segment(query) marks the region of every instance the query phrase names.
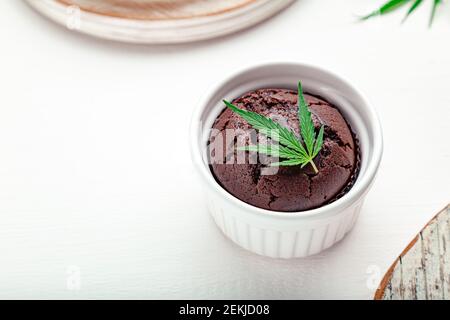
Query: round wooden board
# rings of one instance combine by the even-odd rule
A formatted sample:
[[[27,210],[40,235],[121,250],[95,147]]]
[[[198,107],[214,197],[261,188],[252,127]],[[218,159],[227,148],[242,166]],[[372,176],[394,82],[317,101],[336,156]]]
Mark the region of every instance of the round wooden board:
[[[80,32],[107,39],[135,43],[158,44],[181,43],[208,39],[229,34],[256,24],[269,18],[291,4],[295,0],[152,0],[25,0],[33,7],[47,17],[69,28]]]
[[[382,280],[374,298],[376,300],[450,300],[450,204],[444,209],[435,216],[420,232],[405,249],[389,269]]]

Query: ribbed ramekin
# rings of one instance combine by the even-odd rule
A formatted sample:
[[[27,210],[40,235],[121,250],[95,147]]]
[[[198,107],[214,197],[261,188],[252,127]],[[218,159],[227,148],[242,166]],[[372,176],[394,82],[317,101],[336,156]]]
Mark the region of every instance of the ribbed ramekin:
[[[383,145],[382,131],[377,114],[360,92],[342,78],[330,72],[314,66],[296,63],[271,63],[248,68],[233,75],[213,88],[201,101],[193,116],[190,135],[192,158],[203,184],[209,210],[216,223],[225,235],[241,247],[261,255],[276,258],[289,258],[304,257],[318,253],[332,246],[343,238],[353,227],[360,213],[364,199],[374,180],[382,157]],[[287,88],[294,89],[300,79],[306,92],[321,96],[338,106],[359,139],[361,151],[361,166],[359,175],[352,189],[341,198],[334,202],[317,209],[300,212],[279,212],[266,210],[252,206],[231,195],[218,184],[212,175],[207,159],[207,142],[213,122],[224,108],[223,99],[231,100],[251,90],[263,88]]]

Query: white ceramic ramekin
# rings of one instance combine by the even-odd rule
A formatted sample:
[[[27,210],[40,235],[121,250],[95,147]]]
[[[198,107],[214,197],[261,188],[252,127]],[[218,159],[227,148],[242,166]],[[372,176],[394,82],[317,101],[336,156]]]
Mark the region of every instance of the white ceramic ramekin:
[[[373,182],[381,160],[383,147],[382,131],[377,114],[362,95],[348,82],[328,71],[310,65],[295,63],[278,63],[262,65],[246,69],[235,74],[216,86],[201,102],[194,114],[191,126],[191,148],[193,161],[203,183],[209,210],[218,226],[226,236],[243,248],[258,254],[275,258],[287,258],[304,257],[318,253],[330,247],[342,239],[353,227],[359,215],[365,197]],[[300,212],[277,212],[261,209],[248,204],[231,195],[218,184],[211,173],[207,159],[207,142],[213,122],[224,108],[223,99],[231,100],[253,89],[266,88],[295,88],[300,79],[306,92],[321,96],[339,107],[360,141],[361,153],[361,167],[359,175],[352,189],[343,197],[332,203],[317,209]]]

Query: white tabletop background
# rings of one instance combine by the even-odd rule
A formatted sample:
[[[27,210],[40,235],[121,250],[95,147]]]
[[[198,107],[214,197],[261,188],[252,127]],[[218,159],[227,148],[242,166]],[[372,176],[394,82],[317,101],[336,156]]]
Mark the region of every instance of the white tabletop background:
[[[366,12],[384,1],[362,0],[299,0],[280,15],[244,32],[216,40],[185,45],[156,47],[120,44],[73,33],[43,18],[19,0],[0,1],[0,89],[0,298],[92,298],[295,299],[306,298],[371,299],[375,290],[374,285],[401,251],[428,220],[449,202],[450,154],[449,140],[450,102],[450,4],[438,14],[433,29],[427,29],[428,9],[422,8],[402,26],[403,11],[365,23],[355,23],[355,14]],[[197,102],[210,86],[238,68],[259,62],[284,60],[310,62],[332,70],[346,77],[365,93],[379,112],[384,129],[385,153],[377,181],[369,194],[360,219],[353,231],[338,245],[317,256],[288,261],[263,258],[240,249],[221,234],[207,213],[200,186],[190,161],[187,133],[191,113]]]

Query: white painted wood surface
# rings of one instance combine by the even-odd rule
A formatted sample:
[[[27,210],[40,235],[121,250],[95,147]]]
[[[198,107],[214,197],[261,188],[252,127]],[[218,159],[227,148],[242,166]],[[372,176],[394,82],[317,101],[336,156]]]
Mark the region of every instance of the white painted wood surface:
[[[450,57],[450,12],[439,13],[431,31],[427,27],[428,10],[422,9],[401,26],[402,12],[362,24],[354,22],[354,14],[365,12],[381,1],[355,0],[299,0],[289,10],[258,26],[236,35],[197,44],[153,47],[118,44],[72,33],[42,18],[20,0],[0,1],[0,37],[2,44],[0,88],[0,298],[255,298],[290,299],[311,298],[372,299],[383,275],[402,250],[430,219],[449,202],[450,151],[448,141]],[[383,123],[386,147],[381,170],[354,229],[341,243],[320,255],[306,259],[283,261],[262,258],[241,250],[223,237],[207,213],[201,191],[188,157],[187,131],[191,110],[206,89],[234,69],[246,65],[269,60],[293,60],[315,63],[339,73],[363,90],[378,110]],[[415,152],[427,146],[427,158],[423,159]],[[167,147],[168,140],[177,142],[177,149]],[[155,156],[155,150],[163,151],[165,157]],[[152,138],[163,133],[164,141]]]
[[[430,221],[408,246],[395,262],[382,281],[380,287],[377,291],[375,298],[379,300],[409,300],[413,299],[428,300],[444,300],[450,299],[450,204]]]

